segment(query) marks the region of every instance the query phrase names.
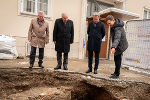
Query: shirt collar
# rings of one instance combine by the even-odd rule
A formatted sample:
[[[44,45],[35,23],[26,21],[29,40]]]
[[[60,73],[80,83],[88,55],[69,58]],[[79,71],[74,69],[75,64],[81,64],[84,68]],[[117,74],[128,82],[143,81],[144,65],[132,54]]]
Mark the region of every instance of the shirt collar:
[[[37,20],[37,21],[39,25],[42,25],[45,21],[44,20],[40,21],[38,17]]]

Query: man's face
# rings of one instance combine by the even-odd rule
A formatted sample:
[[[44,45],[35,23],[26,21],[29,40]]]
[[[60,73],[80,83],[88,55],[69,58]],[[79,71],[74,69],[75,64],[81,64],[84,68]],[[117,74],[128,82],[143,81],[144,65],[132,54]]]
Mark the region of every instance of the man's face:
[[[68,17],[66,16],[62,16],[62,18],[63,22],[67,22],[68,21]]]
[[[99,16],[93,16],[93,21],[94,23],[98,23],[99,21]]]
[[[38,14],[38,17],[40,21],[43,21],[44,19],[44,15],[42,14]]]
[[[115,21],[116,20],[109,20],[108,19],[107,24],[111,27],[114,25]]]

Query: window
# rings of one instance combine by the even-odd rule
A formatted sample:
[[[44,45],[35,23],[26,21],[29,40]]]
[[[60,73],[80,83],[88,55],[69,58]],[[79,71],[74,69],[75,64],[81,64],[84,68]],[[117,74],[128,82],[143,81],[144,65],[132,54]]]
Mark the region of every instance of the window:
[[[150,11],[148,14],[148,19],[150,19]]]
[[[44,13],[47,17],[49,14],[49,9],[48,9],[50,5],[49,4],[50,0],[21,0],[21,13],[30,14],[37,15],[39,11],[45,12]]]
[[[99,10],[99,8],[97,4],[95,2],[94,7],[94,12],[98,12]]]
[[[38,0],[37,6],[38,10],[37,8],[38,12],[40,11],[43,11],[47,16],[48,12],[48,0]]]
[[[96,0],[87,0],[88,5],[87,6],[87,17],[90,17],[94,12],[98,12],[111,7],[114,7],[114,5],[108,4],[101,1],[105,1],[103,0],[98,0],[100,1]]]
[[[23,10],[24,12],[35,13],[35,0],[23,0]]]
[[[144,10],[143,19],[150,19],[150,10],[146,9]]]

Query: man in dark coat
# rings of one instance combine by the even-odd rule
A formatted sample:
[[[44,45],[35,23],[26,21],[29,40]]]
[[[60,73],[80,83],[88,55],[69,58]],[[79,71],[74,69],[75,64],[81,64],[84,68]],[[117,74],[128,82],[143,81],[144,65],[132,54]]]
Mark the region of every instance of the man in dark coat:
[[[121,20],[117,18],[118,19],[113,19],[115,18],[111,15],[109,15],[106,17],[106,21],[107,23],[111,28],[112,43],[111,52],[112,53],[114,54],[115,68],[115,72],[112,74],[111,74],[110,78],[118,78],[120,74],[120,70],[122,58],[123,53],[128,47],[128,43],[126,38],[126,34],[124,28],[124,22]]]
[[[93,50],[95,54],[95,61],[94,74],[97,74],[97,71],[99,63],[99,56],[101,47],[101,43],[103,38],[105,35],[105,30],[104,25],[103,23],[99,21],[99,15],[93,15],[93,21],[89,23],[88,28],[87,35],[88,33],[88,67],[89,69],[85,72],[87,73],[92,72],[92,67],[93,55]]]
[[[57,52],[57,66],[53,69],[58,70],[56,69],[61,69],[62,61],[62,53],[64,53],[64,59],[63,64],[64,70],[68,70],[67,66],[68,62],[68,53],[70,50],[70,44],[72,44],[74,39],[74,28],[73,21],[69,20],[67,15],[63,13],[62,16],[62,18],[56,20],[55,23],[54,29],[53,32],[53,40],[55,45],[55,49]]]

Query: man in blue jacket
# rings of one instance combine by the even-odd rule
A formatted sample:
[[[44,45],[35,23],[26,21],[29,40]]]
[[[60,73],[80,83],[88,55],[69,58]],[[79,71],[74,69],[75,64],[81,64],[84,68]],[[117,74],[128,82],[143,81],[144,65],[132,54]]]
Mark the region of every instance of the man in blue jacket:
[[[97,14],[93,15],[93,21],[89,23],[87,32],[88,36],[88,67],[89,69],[85,72],[88,73],[92,72],[92,68],[93,56],[93,51],[95,54],[95,61],[94,74],[97,74],[97,71],[99,63],[99,56],[101,47],[101,43],[103,38],[105,35],[105,30],[104,25],[103,23],[99,21],[99,16],[100,15]]]
[[[111,28],[111,32],[110,30],[112,38],[112,42],[111,53],[115,54],[114,55],[115,66],[115,70],[113,74],[111,74],[110,78],[118,78],[120,74],[120,70],[122,58],[123,53],[128,47],[128,43],[127,41],[125,32],[124,27],[124,22],[121,20],[117,18],[115,19],[112,15],[108,15],[106,18],[107,25],[108,24]]]

